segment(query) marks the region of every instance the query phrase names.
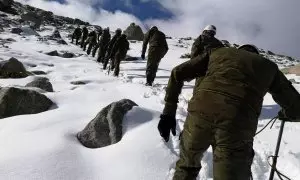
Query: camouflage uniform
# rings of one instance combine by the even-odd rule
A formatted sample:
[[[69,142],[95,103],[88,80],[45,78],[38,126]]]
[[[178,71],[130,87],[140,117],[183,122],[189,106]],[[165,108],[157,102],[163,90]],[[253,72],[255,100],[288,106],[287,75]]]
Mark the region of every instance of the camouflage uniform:
[[[81,48],[83,48],[85,41],[88,36],[88,31],[87,27],[85,27],[82,29],[82,33],[81,44]]]
[[[97,51],[100,45],[100,42],[99,44],[101,36],[103,32],[101,27],[98,31],[98,36],[96,45],[94,47],[92,52],[92,56],[95,57]]]
[[[110,29],[104,29],[104,30],[99,43],[99,49],[98,53],[97,62],[103,62],[104,60],[105,55],[109,41],[110,41],[111,37],[109,30]]]
[[[254,155],[253,146],[253,139],[257,128],[258,118],[261,112],[264,95],[268,92],[272,95],[274,100],[283,108],[289,117],[297,117],[296,121],[300,121],[300,95],[278,68],[276,64],[265,58],[256,54],[242,50],[221,47],[204,53],[174,68],[171,74],[166,92],[165,100],[166,102],[163,114],[168,114],[175,117],[177,107],[178,97],[181,92],[184,81],[189,81],[197,77],[203,77],[202,82],[198,84],[188,105],[188,113],[181,136],[180,145],[180,158],[176,164],[176,169],[173,180],[195,180],[201,168],[201,159],[204,153],[211,144],[213,151],[213,166],[214,180],[249,180],[251,175],[251,166]]]
[[[121,35],[122,31],[120,30],[116,30],[114,37],[112,38],[108,44],[107,51],[105,56],[103,65],[103,69],[106,69],[108,63],[110,58],[114,57],[115,54],[112,53],[112,50],[116,42]],[[112,69],[114,68],[112,67],[111,67]]]
[[[88,38],[85,43],[83,49],[85,51],[87,45],[89,45],[88,47],[87,54],[89,55],[94,45],[95,46],[97,43],[97,33],[94,31],[93,31],[89,33]]]
[[[114,76],[118,76],[119,75],[120,67],[120,62],[125,59],[127,52],[129,49],[129,43],[125,34],[122,34],[120,38],[118,38],[118,39],[114,45],[112,49],[112,54],[114,55],[112,60],[111,61],[111,66],[113,70],[114,68]]]
[[[72,42],[73,44],[75,38],[76,41],[76,45],[78,45],[78,42],[82,34],[81,30],[78,26],[74,31],[72,35]]]
[[[142,56],[144,56],[147,48],[147,44],[149,43],[148,56],[146,72],[146,78],[147,84],[152,85],[153,82],[156,76],[156,73],[158,69],[159,64],[162,58],[164,57],[168,50],[168,45],[166,39],[165,34],[158,30],[150,29],[145,35],[143,43],[142,54]]]

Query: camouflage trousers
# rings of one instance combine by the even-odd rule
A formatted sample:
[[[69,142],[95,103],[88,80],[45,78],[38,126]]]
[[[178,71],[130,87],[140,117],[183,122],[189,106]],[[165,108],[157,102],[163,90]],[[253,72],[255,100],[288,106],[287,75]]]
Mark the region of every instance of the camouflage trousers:
[[[156,78],[156,74],[158,69],[159,64],[161,60],[164,56],[166,53],[166,52],[163,48],[157,47],[149,47],[148,53],[148,57],[146,70],[146,74],[147,82],[150,82],[152,84],[155,78]]]
[[[97,62],[99,62],[103,63],[105,58],[107,47],[107,45],[103,45],[99,47],[98,53]]]
[[[257,122],[257,115],[247,108],[244,104],[222,95],[209,92],[207,93],[198,91],[189,104],[188,112],[189,111],[181,136],[180,145],[180,157],[176,164],[176,169],[173,180],[196,180],[196,179],[201,168],[201,160],[205,151],[211,146],[213,150],[213,180],[250,180],[251,176],[251,166],[254,155],[253,147],[253,138],[256,130]]]
[[[75,40],[76,45],[78,45],[80,37],[73,35],[72,34],[72,39],[71,43],[75,42],[74,41],[75,38]]]
[[[81,40],[80,47],[83,48],[86,40],[87,38],[87,36],[82,36]]]

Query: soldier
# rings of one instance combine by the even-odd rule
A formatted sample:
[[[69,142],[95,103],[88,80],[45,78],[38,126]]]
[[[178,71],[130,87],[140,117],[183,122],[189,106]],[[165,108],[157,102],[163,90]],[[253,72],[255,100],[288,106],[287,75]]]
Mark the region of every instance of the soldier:
[[[92,53],[92,57],[95,57],[97,51],[100,46],[100,42],[99,44],[101,36],[103,32],[102,28],[100,27],[98,30],[98,36],[97,41],[98,41],[96,45],[94,47]]]
[[[120,38],[119,37],[115,44],[114,45],[112,49],[112,54],[113,54],[111,62],[111,66],[113,70],[114,68],[114,76],[118,76],[119,75],[120,67],[120,62],[125,59],[127,52],[129,49],[129,43],[125,34],[122,34]]]
[[[195,58],[181,64],[173,69],[169,81],[165,97],[165,106],[158,125],[158,129],[165,142],[169,140],[170,131],[176,136],[176,113],[178,98],[182,88],[184,81],[189,81],[197,77],[204,77],[190,101],[188,107],[188,113],[181,136],[180,143],[180,157],[176,164],[176,168],[173,180],[195,180],[201,168],[200,162],[203,154],[211,144],[213,151],[213,166],[214,180],[249,180],[251,176],[251,166],[254,155],[253,144],[253,139],[255,135],[259,116],[261,112],[264,95],[268,92],[273,96],[273,99],[283,108],[278,114],[280,120],[289,120],[295,122],[300,122],[300,95],[290,82],[278,68],[276,64],[269,60],[259,55],[256,47],[249,45],[242,46],[238,49],[234,48],[227,48],[220,45],[215,45]]]
[[[108,63],[110,58],[114,57],[114,54],[112,52],[113,47],[118,39],[121,36],[122,32],[122,31],[119,27],[115,32],[115,34],[111,40],[110,41],[108,45],[106,54],[104,59],[103,68],[104,69],[106,69]]]
[[[76,41],[76,45],[78,45],[78,42],[82,34],[81,30],[79,26],[77,26],[74,31],[72,35],[72,39],[71,43],[75,42],[74,41],[75,38]]]
[[[99,45],[99,49],[98,53],[97,62],[103,62],[104,60],[105,55],[107,48],[107,46],[110,40],[111,36],[109,30],[109,28],[105,28],[107,29],[104,29],[103,33],[100,39]]]
[[[83,49],[85,51],[87,45],[89,45],[88,47],[87,54],[89,55],[94,45],[95,46],[97,43],[97,35],[96,31],[93,31],[89,33],[88,38],[85,43]]]
[[[146,86],[152,86],[152,84],[156,76],[156,73],[158,69],[159,64],[162,58],[164,57],[168,50],[168,45],[166,39],[165,34],[158,30],[157,26],[153,26],[145,35],[143,43],[142,53],[141,58],[145,60],[145,54],[147,47],[148,42],[149,43],[148,58],[147,62],[146,75]]]
[[[81,48],[83,48],[85,41],[88,36],[88,30],[86,26],[84,26],[82,30],[81,46]]]

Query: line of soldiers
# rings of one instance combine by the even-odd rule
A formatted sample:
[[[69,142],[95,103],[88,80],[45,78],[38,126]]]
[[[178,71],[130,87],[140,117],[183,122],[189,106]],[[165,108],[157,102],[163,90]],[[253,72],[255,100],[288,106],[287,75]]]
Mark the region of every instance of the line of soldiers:
[[[97,62],[103,63],[103,69],[106,69],[110,60],[110,70],[114,69],[114,75],[118,77],[120,63],[126,56],[127,52],[129,49],[129,43],[125,34],[122,34],[122,29],[116,29],[115,34],[111,39],[109,28],[107,28],[102,31],[102,28],[99,28],[97,32],[93,31],[89,33],[87,27],[84,26],[82,30],[78,26],[74,31],[72,38],[72,44],[75,38],[77,46],[81,37],[80,47],[85,51],[88,44],[87,54],[90,54],[92,50],[92,54],[93,58],[98,50]],[[158,30],[157,26],[153,26],[145,35],[143,43],[141,57],[144,61],[148,44],[149,44],[147,64],[146,71],[146,86],[152,86],[155,79],[156,75],[161,59],[165,56],[169,49],[167,44],[166,37],[164,33]]]
[[[108,27],[102,30],[101,27],[93,29],[90,33],[85,25],[82,29],[78,26],[74,31],[72,35],[72,42],[73,44],[75,39],[75,44],[80,46],[85,52],[87,49],[87,54],[95,57],[98,50],[97,58],[97,62],[102,63],[103,65],[103,69],[107,69],[107,65],[109,64],[109,71],[114,70],[114,76],[118,76],[120,69],[120,62],[126,58],[127,51],[129,50],[129,42],[126,35],[122,34],[122,30],[118,28],[115,32],[114,36],[111,38],[110,31]],[[80,39],[80,44],[79,42]]]

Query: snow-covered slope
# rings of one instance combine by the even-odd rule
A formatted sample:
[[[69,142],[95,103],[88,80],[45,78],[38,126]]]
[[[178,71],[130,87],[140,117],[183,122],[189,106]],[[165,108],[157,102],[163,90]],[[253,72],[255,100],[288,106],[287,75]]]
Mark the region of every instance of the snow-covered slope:
[[[190,52],[191,41],[186,40],[183,47],[178,46],[178,39],[168,39],[170,50],[160,65],[154,87],[144,87],[146,61],[140,60],[133,62],[122,62],[120,77],[116,78],[106,74],[95,60],[73,44],[69,43],[67,28],[61,30],[62,36],[70,45],[60,45],[53,41],[39,41],[39,37],[31,36],[21,36],[13,34],[6,28],[4,33],[0,34],[1,39],[11,38],[17,41],[7,43],[0,48],[0,58],[4,60],[14,57],[24,63],[29,71],[39,70],[47,72],[47,75],[41,75],[49,78],[55,92],[44,94],[56,103],[58,107],[49,111],[37,114],[16,116],[0,120],[0,179],[19,180],[32,179],[55,180],[61,179],[68,180],[118,180],[122,179],[141,180],[156,180],[171,179],[175,164],[178,157],[178,136],[173,137],[167,144],[162,140],[157,130],[157,125],[163,106],[164,91],[171,71],[173,67],[187,60],[178,58],[183,54]],[[112,101],[128,98],[136,102],[139,106],[131,110],[124,119],[124,135],[122,140],[116,144],[102,149],[89,149],[82,146],[76,139],[76,133],[82,130],[85,126],[102,108]],[[300,135],[300,124],[287,122],[284,133],[278,161],[278,168],[285,174],[294,180],[300,179],[300,146],[297,139]],[[263,180],[268,178],[270,168],[266,158],[274,153],[280,122],[276,122],[273,129],[267,129],[255,138],[255,158],[252,167],[254,180]],[[185,84],[180,100],[177,115],[178,123],[177,136],[182,128],[186,115],[187,104],[190,99],[194,81]],[[279,108],[274,102],[269,94],[265,98],[262,114],[259,119],[258,129],[264,126],[272,117],[276,116]],[[200,180],[212,179],[212,153],[210,148],[203,158],[203,167],[199,175]],[[34,78],[30,76],[24,79],[0,79],[0,86],[25,85]],[[49,56],[43,53],[54,50],[74,52],[78,57],[69,59]],[[129,56],[140,57],[142,42],[130,43]],[[54,26],[46,26],[40,34],[44,36],[49,35],[54,30]],[[272,55],[273,60],[283,62],[283,65],[294,63],[286,59],[281,59],[277,56]],[[72,85],[71,81],[82,81],[88,83],[84,85]],[[300,78],[293,75],[287,75],[299,82]],[[299,84],[294,84],[296,88],[300,90]],[[31,67],[33,63],[37,67]]]

